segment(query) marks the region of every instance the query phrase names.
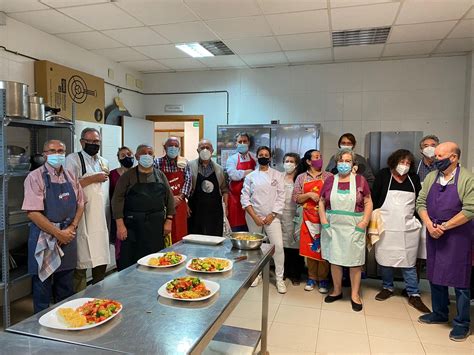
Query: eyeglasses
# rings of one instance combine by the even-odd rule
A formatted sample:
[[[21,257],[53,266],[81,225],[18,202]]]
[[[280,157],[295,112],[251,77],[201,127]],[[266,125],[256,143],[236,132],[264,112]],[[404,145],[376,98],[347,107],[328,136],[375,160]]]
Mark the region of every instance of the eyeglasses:
[[[84,141],[85,143],[92,144],[100,144],[101,142],[101,140],[90,140],[82,138],[81,137],[81,141]]]
[[[63,149],[58,149],[60,150],[52,149],[48,149],[50,150],[45,150],[44,153],[51,154],[64,154],[67,152]]]

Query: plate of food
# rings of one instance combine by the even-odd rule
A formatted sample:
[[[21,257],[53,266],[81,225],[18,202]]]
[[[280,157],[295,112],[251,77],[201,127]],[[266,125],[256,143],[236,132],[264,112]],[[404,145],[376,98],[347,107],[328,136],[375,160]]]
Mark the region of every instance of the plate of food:
[[[186,269],[191,271],[205,273],[220,273],[228,271],[233,268],[233,263],[231,260],[223,258],[206,257],[204,258],[194,258],[188,261],[186,265]]]
[[[182,301],[200,301],[205,300],[211,297],[219,290],[220,286],[218,283],[211,281],[198,278],[198,277],[185,276],[171,280],[160,287],[158,291],[159,295],[165,298]]]
[[[174,252],[168,252],[164,253],[156,253],[148,255],[138,260],[137,264],[144,266],[158,268],[166,268],[176,266],[182,263],[187,259],[186,255],[181,254]]]
[[[121,303],[117,301],[109,299],[83,298],[73,300],[69,301],[57,307],[40,317],[39,322],[41,325],[49,328],[64,330],[82,330],[96,327],[110,320],[120,313],[123,307]]]

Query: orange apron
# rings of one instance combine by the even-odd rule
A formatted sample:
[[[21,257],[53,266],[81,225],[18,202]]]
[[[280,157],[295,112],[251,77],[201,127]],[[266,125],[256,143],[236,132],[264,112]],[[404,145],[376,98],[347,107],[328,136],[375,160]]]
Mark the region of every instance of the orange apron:
[[[180,205],[176,207],[176,213],[172,222],[172,228],[171,235],[173,244],[179,241],[188,234],[187,229],[187,205],[186,201],[182,201]],[[181,191],[184,184],[184,170],[179,170],[176,172],[165,172],[164,169],[161,169],[167,178],[171,189],[174,196],[181,194]]]
[[[242,208],[240,200],[241,195],[241,191],[243,187],[244,179],[243,179],[239,181],[231,181],[229,185],[229,196],[228,207],[229,211],[228,216],[229,223],[231,227],[246,226],[245,212]],[[257,163],[250,157],[250,161],[242,162],[240,160],[240,154],[238,154],[238,158],[236,168],[238,170],[243,170],[254,169]]]
[[[303,205],[303,219],[300,234],[300,255],[317,260],[322,260],[320,244],[317,250],[313,250],[312,246],[315,239],[320,239],[320,219],[318,211],[318,204],[311,199],[308,199]],[[319,195],[324,183],[323,179],[318,179],[303,183],[303,193],[314,192]]]

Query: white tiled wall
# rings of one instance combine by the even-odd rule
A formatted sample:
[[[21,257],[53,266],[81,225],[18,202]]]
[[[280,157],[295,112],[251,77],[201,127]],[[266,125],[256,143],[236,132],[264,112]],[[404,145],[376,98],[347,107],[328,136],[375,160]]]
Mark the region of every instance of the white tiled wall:
[[[278,120],[282,123],[303,122],[317,122],[322,124],[323,132],[322,140],[324,156],[327,160],[336,148],[338,138],[343,132],[352,131],[358,139],[358,151],[363,152],[365,134],[370,131],[418,130],[439,135],[442,140],[452,140],[463,145],[463,129],[467,56],[404,60],[360,62],[259,69],[153,74],[145,75],[146,92],[166,92],[228,90],[230,94],[229,124],[249,124],[268,123],[272,120]],[[149,96],[145,100],[145,114],[164,114],[164,104],[184,104],[185,114],[204,114],[204,136],[216,140],[216,124],[226,124],[226,105],[225,94],[198,94],[192,95]]]

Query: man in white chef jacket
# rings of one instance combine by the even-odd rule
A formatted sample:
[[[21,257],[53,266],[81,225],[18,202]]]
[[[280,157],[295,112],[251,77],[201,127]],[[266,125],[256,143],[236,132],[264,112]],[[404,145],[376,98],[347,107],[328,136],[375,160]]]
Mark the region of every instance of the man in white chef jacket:
[[[108,161],[99,155],[101,140],[100,132],[94,128],[85,128],[81,133],[80,141],[82,148],[81,152],[69,154],[66,159],[66,169],[78,178],[83,190],[85,198],[85,206],[84,213],[77,230],[77,244],[78,254],[77,265],[74,275],[74,291],[78,292],[85,289],[87,285],[86,272],[88,268],[92,268],[92,283],[94,284],[103,280],[105,276],[107,264],[110,264],[109,240],[106,214],[109,209],[109,181],[108,176],[109,172]]]

